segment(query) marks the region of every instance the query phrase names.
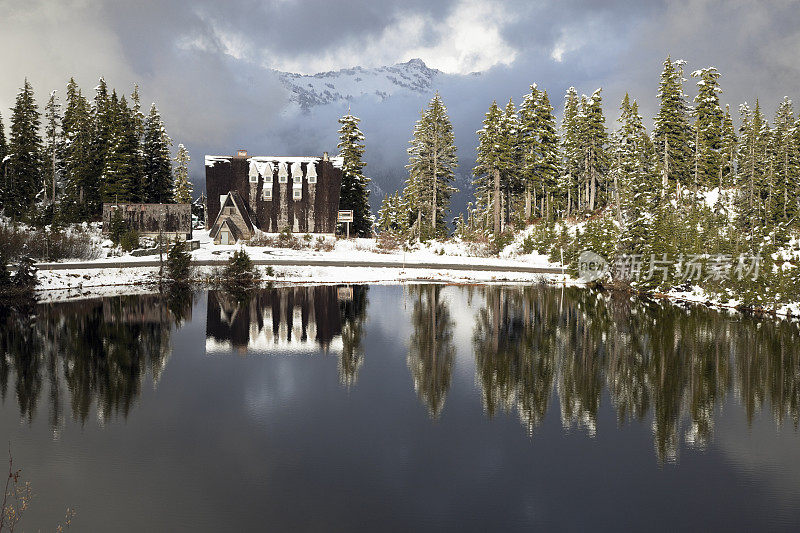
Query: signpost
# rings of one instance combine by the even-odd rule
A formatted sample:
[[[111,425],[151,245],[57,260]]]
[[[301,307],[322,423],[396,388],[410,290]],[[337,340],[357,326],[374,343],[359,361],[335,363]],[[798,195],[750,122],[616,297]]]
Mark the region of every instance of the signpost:
[[[338,216],[337,221],[341,223],[345,223],[346,227],[346,235],[349,240],[349,224],[353,222],[354,218],[353,214],[353,210],[338,210]]]

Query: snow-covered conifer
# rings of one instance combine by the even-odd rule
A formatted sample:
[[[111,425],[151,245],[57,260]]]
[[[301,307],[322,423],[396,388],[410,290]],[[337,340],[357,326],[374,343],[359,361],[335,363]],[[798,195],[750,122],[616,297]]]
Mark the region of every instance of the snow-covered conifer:
[[[165,126],[154,102],[144,122],[144,137],[141,149],[142,171],[143,177],[140,196],[143,201],[151,203],[170,203],[174,202],[171,157],[170,149],[173,143],[167,134]],[[130,112],[128,121],[129,133],[134,139],[137,135],[135,114]]]
[[[8,170],[8,182],[3,204],[6,214],[16,217],[29,214],[36,195],[41,191],[42,181],[42,143],[39,133],[41,121],[40,116],[31,85],[26,79],[22,88],[17,95],[15,104],[12,110],[10,130]]]
[[[340,118],[339,142],[338,147],[340,154],[344,159],[342,170],[343,174],[340,202],[340,209],[347,210],[353,210],[354,220],[351,229],[358,236],[370,236],[373,222],[368,201],[369,193],[368,184],[370,180],[362,173],[366,163],[362,160],[365,148],[364,143],[365,138],[359,127],[360,119],[348,112],[348,114]]]
[[[177,153],[175,159],[177,165],[175,169],[174,184],[174,199],[176,203],[191,203],[192,185],[189,179],[189,172],[188,165],[191,160],[189,153],[183,144],[179,144]]]

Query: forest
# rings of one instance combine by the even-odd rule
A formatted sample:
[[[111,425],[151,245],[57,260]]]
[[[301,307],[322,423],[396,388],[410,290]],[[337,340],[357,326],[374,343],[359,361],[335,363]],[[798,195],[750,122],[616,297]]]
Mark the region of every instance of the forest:
[[[771,124],[758,101],[740,104],[737,117],[721,100],[721,75],[715,67],[697,69],[689,74],[698,91],[692,102],[686,94],[685,61],[666,57],[658,85],[658,109],[651,132],[646,129],[636,98],[624,95],[615,126],[607,126],[601,88],[587,97],[571,86],[565,94],[562,121],[558,125],[548,92],[533,83],[518,108],[511,99],[504,107],[493,101],[477,134],[477,165],[472,169],[474,201],[448,225],[449,203],[457,160],[452,127],[440,94],[436,94],[416,125],[409,150],[408,178],[404,190],[385,196],[378,214],[377,229],[404,239],[421,240],[446,237],[451,227],[460,239],[489,241],[497,252],[524,234],[523,251],[548,254],[553,261],[565,261],[575,275],[580,252],[590,249],[613,264],[623,258],[629,262],[626,274],[610,269],[606,283],[649,292],[666,292],[688,282],[735,304],[765,308],[800,300],[800,284],[798,280],[800,187],[800,122],[788,97],[780,102]],[[652,270],[656,262],[669,263],[662,276],[638,275],[649,265]]]
[[[0,114],[0,208],[8,218],[37,226],[74,223],[99,219],[104,202],[186,203],[191,201],[192,188],[188,173],[189,152],[180,144],[173,160],[172,143],[156,104],[152,104],[146,114],[142,109],[139,88],[135,84],[129,98],[119,94],[101,78],[90,101],[72,78],[66,88],[66,97],[63,106],[56,91],[51,92],[42,112],[37,104],[33,88],[27,79],[18,93],[9,118],[9,134],[7,140],[3,118]]]

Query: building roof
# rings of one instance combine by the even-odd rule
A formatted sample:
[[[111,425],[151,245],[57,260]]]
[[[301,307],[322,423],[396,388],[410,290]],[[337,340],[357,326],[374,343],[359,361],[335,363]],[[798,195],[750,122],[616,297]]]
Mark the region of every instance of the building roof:
[[[208,234],[214,239],[224,223],[229,221],[228,215],[224,215],[224,207],[233,207],[238,211],[249,231],[254,234],[255,229],[249,208],[237,191],[229,191],[224,201],[221,203],[219,212]],[[241,230],[232,223],[227,225],[237,241],[241,238]]]
[[[253,156],[247,158],[248,161],[263,162],[307,163],[316,163],[322,161],[322,156]],[[235,156],[223,156],[205,155],[205,166],[213,166],[218,162],[227,162],[237,157]],[[341,156],[330,157],[329,160],[335,168],[341,169],[344,162]]]

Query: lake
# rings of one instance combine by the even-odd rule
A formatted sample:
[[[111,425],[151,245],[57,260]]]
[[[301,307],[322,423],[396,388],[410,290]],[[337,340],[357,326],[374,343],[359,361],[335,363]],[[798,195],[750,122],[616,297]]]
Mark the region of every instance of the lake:
[[[114,297],[0,308],[0,443],[10,442],[15,464],[36,495],[20,526],[24,531],[53,530],[69,506],[78,511],[71,528],[77,531],[326,531],[655,530],[796,531],[800,525],[800,330],[797,323],[745,316],[708,308],[642,300],[582,289],[539,286],[380,285],[376,286],[310,286],[262,289],[244,302],[218,291]]]

